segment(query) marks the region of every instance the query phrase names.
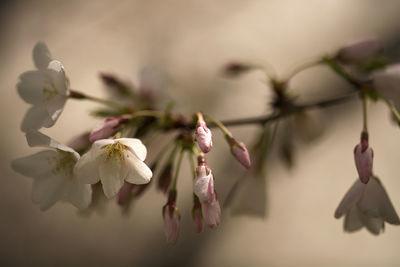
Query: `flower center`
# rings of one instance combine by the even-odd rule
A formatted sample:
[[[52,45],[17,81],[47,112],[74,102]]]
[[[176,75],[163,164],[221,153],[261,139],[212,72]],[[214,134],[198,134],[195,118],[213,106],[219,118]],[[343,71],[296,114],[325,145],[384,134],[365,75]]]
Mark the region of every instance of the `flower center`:
[[[57,175],[63,173],[64,175],[72,177],[73,175],[73,169],[75,165],[76,161],[76,158],[70,153],[58,150],[58,155],[47,159],[49,163],[52,167],[53,165],[52,174]]]
[[[42,88],[42,92],[44,96],[44,100],[45,102],[49,101],[55,96],[59,94],[58,90],[57,90],[52,82],[50,84],[50,89],[48,88]]]
[[[118,161],[124,162],[125,161],[125,157],[124,152],[128,147],[117,141],[116,143],[110,144],[104,146],[105,151],[104,156],[105,154],[105,163],[109,161],[114,159]],[[129,155],[125,155],[128,157],[129,157]]]

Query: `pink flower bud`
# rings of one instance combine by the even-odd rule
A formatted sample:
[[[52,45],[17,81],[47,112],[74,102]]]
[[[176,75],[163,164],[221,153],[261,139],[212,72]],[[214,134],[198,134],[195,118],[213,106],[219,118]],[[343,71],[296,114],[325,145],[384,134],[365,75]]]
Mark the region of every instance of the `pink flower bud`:
[[[121,188],[117,196],[117,201],[119,205],[124,205],[130,198],[132,194],[131,194],[133,189],[135,185],[127,182],[124,182],[124,184]]]
[[[197,126],[195,133],[195,138],[198,143],[200,148],[204,153],[208,153],[211,149],[213,144],[212,141],[212,133],[210,129],[207,126],[205,122],[206,121],[198,121]]]
[[[200,165],[197,169],[196,171],[197,175],[194,181],[194,191],[195,195],[199,198],[201,202],[208,201],[212,201],[214,198],[214,181],[212,173],[210,169],[205,165]]]
[[[231,151],[232,153],[235,157],[244,167],[249,168],[250,168],[251,164],[250,156],[247,148],[243,142],[238,143],[234,138],[232,138],[231,145]]]
[[[170,191],[167,204],[163,207],[164,231],[165,229],[166,239],[168,244],[175,244],[179,233],[179,231],[180,215],[176,206],[176,191]]]
[[[368,145],[368,133],[366,132],[362,132],[361,137],[361,141],[354,149],[354,155],[356,167],[359,175],[360,181],[365,184],[367,184],[372,174],[373,160],[373,150]]]
[[[217,196],[215,191],[214,193],[214,197],[212,201],[211,202],[205,201],[201,203],[202,209],[202,213],[204,222],[210,227],[212,228],[217,227],[220,223],[220,219],[221,211],[219,203],[217,199]]]
[[[125,121],[125,119],[121,117],[108,117],[107,119],[97,126],[91,131],[90,136],[89,138],[90,142],[94,142],[98,140],[107,138],[113,135],[117,132],[121,122]]]
[[[192,216],[194,224],[195,229],[197,233],[201,233],[203,230],[203,220],[202,216],[201,205],[199,200],[197,196],[194,196],[194,205],[192,211]]]
[[[381,42],[377,39],[372,38],[351,44],[343,47],[338,51],[337,58],[339,61],[345,64],[349,64],[358,63],[362,61],[370,58],[379,54],[383,51],[383,47]]]
[[[166,195],[167,192],[172,179],[172,170],[173,166],[172,163],[167,163],[162,170],[157,184],[157,188]]]

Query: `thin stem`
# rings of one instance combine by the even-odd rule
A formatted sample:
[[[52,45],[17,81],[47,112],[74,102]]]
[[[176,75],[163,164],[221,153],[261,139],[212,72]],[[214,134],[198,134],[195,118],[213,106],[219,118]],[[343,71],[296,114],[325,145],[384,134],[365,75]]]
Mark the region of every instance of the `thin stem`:
[[[181,149],[177,165],[176,164],[176,169],[175,174],[172,185],[172,190],[176,190],[178,177],[182,161],[184,152],[184,149]]]
[[[368,120],[368,100],[366,95],[364,93],[362,97],[363,114],[363,130],[364,132],[368,132],[367,122]]]
[[[320,101],[314,103],[295,106],[291,109],[289,111],[277,113],[270,115],[255,117],[246,118],[229,120],[221,121],[220,124],[227,126],[237,126],[253,124],[264,124],[268,122],[277,120],[284,117],[288,116],[296,112],[310,108],[323,108],[331,106],[342,103],[349,100],[354,96],[356,92],[349,93],[350,94],[332,99]],[[211,121],[212,123],[208,125],[209,128],[220,127],[219,125],[215,124],[215,122]]]
[[[189,153],[188,155],[191,169],[192,170],[193,180],[196,178],[196,173],[195,160],[193,158],[194,154],[193,153]]]
[[[325,57],[323,60],[333,71],[343,78],[352,85],[358,89],[360,88],[360,83],[352,76],[339,64],[333,59],[328,57]]]
[[[319,58],[317,59],[315,59],[308,62],[306,62],[298,66],[297,66],[290,71],[285,80],[285,81],[289,81],[291,79],[300,72],[318,65],[325,63],[325,62],[323,59]]]
[[[211,128],[213,125],[219,128],[220,128],[220,129],[225,135],[227,137],[231,138],[233,136],[231,132],[226,128],[224,124],[226,123],[219,122],[221,121],[215,119],[208,116],[207,115],[206,119],[213,124],[211,124]]]
[[[115,102],[108,100],[92,96],[88,95],[78,91],[72,90],[70,90],[69,98],[84,100],[88,100],[102,104],[116,109],[122,109],[123,107],[123,106]]]
[[[153,117],[160,118],[164,117],[164,112],[153,110],[140,110],[131,114],[125,115],[123,116],[127,119],[131,119],[139,117]]]
[[[396,120],[399,125],[400,125],[400,115],[396,108],[390,100],[385,97],[381,95],[378,96],[386,103]]]

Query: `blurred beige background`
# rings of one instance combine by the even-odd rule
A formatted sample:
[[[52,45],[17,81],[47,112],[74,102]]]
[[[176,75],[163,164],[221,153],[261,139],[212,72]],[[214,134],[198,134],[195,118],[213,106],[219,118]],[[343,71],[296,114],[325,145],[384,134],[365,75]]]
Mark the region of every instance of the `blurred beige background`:
[[[0,210],[0,262],[2,266],[283,266],[399,266],[400,228],[387,225],[385,233],[377,237],[369,234],[365,229],[354,234],[343,233],[342,222],[333,218],[335,208],[356,177],[352,149],[358,140],[361,127],[360,104],[353,102],[327,110],[328,127],[324,136],[309,147],[300,147],[295,168],[288,170],[278,160],[270,164],[267,181],[268,203],[268,216],[265,220],[246,217],[234,217],[224,211],[221,225],[200,235],[194,233],[191,220],[191,178],[187,165],[182,171],[178,204],[182,215],[180,237],[176,247],[166,246],[162,225],[161,208],[166,199],[153,188],[138,201],[129,217],[123,217],[115,204],[110,202],[104,215],[95,214],[88,218],[79,216],[73,207],[61,203],[44,213],[30,201],[31,181],[12,172],[9,166],[11,159],[36,152],[28,147],[18,127],[28,107],[17,95],[15,87],[20,73],[33,68],[31,50],[38,39],[46,42],[55,58],[63,62],[71,81],[72,87],[94,95],[104,95],[98,76],[99,71],[110,71],[137,82],[139,69],[146,66],[164,70],[171,76],[163,95],[176,101],[178,110],[186,114],[200,110],[221,119],[226,119],[264,114],[269,93],[259,72],[234,80],[222,78],[218,73],[221,66],[232,59],[246,59],[264,64],[271,63],[281,74],[297,63],[333,50],[342,44],[368,36],[378,36],[389,46],[391,55],[399,56],[400,1],[330,0],[296,1],[183,0],[147,1],[50,1],[4,1],[0,6],[0,60],[0,113],[2,125],[0,148],[2,152],[0,167],[2,174]],[[374,170],[382,180],[396,208],[400,211],[400,183],[398,167],[400,132],[390,121],[385,106],[378,104],[371,106],[370,140],[375,153]],[[84,130],[91,129],[98,121],[91,119],[87,113],[97,105],[85,102],[69,101],[57,124],[44,132],[64,143]],[[347,86],[324,69],[313,69],[293,80],[293,90],[305,101],[342,92]],[[217,180],[217,189],[223,199],[236,178],[225,171],[232,163],[238,171],[242,170],[230,158],[228,149],[219,133],[215,133],[215,148],[208,158]],[[249,143],[254,126],[231,129],[238,138]]]

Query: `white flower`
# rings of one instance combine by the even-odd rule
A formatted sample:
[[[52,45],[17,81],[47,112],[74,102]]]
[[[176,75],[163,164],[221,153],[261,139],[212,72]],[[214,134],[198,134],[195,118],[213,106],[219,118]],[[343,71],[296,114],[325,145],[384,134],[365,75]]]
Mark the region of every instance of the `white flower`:
[[[339,218],[345,214],[344,230],[348,232],[352,232],[360,229],[364,226],[373,234],[377,235],[384,230],[384,223],[385,221],[391,224],[400,225],[400,220],[386,192],[378,178],[372,176],[367,184],[362,183],[358,178],[346,194],[341,202],[335,212],[335,218]]]
[[[400,64],[394,64],[386,67],[384,70],[376,72],[372,76],[374,86],[380,95],[392,101],[396,108],[400,109]]]
[[[94,184],[101,181],[105,195],[110,198],[116,195],[126,181],[133,184],[145,184],[149,182],[152,176],[152,172],[148,166],[143,162],[145,160],[147,152],[146,148],[139,139],[127,138],[122,138],[118,139],[102,139],[94,142],[90,150],[80,158],[75,167],[74,171],[81,183]]]
[[[73,149],[61,144],[47,136],[36,131],[29,131],[27,134],[27,140],[30,146],[40,146],[50,148],[49,150],[45,150],[29,156],[13,160],[11,164],[14,171],[34,179],[32,196],[33,202],[39,204],[42,210],[46,210],[55,204],[57,201],[62,200],[68,201],[78,208],[83,209],[87,208],[91,201],[91,186],[80,184],[73,174],[73,168],[75,164],[80,157]]]
[[[69,83],[64,71],[63,65],[59,61],[51,59],[50,53],[47,47],[44,43],[38,42],[33,49],[33,58],[37,70],[24,72],[19,77],[20,81],[17,85],[18,92],[21,98],[26,102],[33,105],[26,114],[21,126],[22,131],[26,132],[31,129],[39,129],[42,127],[52,127],[60,115],[62,111],[69,94]]]

